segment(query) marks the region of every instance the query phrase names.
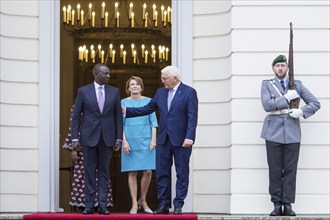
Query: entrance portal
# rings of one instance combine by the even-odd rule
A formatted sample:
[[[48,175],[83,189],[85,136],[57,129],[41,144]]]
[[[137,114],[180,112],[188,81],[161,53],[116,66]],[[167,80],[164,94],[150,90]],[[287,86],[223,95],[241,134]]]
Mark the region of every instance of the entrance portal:
[[[73,0],[61,0],[61,13],[63,17],[61,21],[60,46],[60,146],[60,206],[66,212],[75,211],[69,206],[71,184],[73,171],[71,155],[68,150],[62,149],[62,145],[67,134],[70,123],[70,110],[75,98],[77,89],[82,86],[93,82],[94,78],[91,71],[94,65],[101,62],[109,66],[111,74],[109,83],[119,89],[121,98],[126,98],[125,87],[126,81],[133,75],[141,77],[144,83],[144,96],[153,97],[157,89],[162,86],[160,79],[160,70],[171,63],[169,48],[171,48],[171,33],[170,20],[166,19],[165,23],[160,22],[164,15],[161,5],[167,10],[171,8],[171,0],[155,1],[157,14],[157,26],[153,17],[153,5],[147,1],[146,11],[150,16],[143,20],[144,5],[141,0],[133,0],[129,2],[125,0],[118,0],[119,27],[114,13],[116,1],[105,1],[105,12],[108,12],[108,27],[105,23],[105,18],[100,17],[103,12],[102,0],[94,0],[90,2]],[[109,211],[118,212],[128,212],[131,207],[131,202],[126,173],[121,173],[121,157],[120,152],[113,152],[110,170],[112,185],[114,207]],[[155,174],[153,176],[147,198],[150,209],[156,209],[158,205],[156,193]],[[130,3],[134,4],[132,9],[134,13],[134,26],[129,18]],[[78,3],[81,18],[84,17],[84,25],[78,19]],[[89,14],[94,12],[94,19],[89,20]],[[132,44],[135,44],[136,58],[132,49]],[[125,62],[122,54],[123,50],[127,56]],[[81,60],[81,47],[85,47]],[[110,44],[112,49],[115,53],[110,52]],[[90,11],[89,2],[93,6]],[[81,10],[86,13],[82,17]],[[89,51],[85,58],[85,50]],[[143,54],[141,50],[150,52]],[[138,177],[140,183],[141,172]],[[101,45],[102,50],[97,49]],[[70,12],[68,9],[70,4]]]

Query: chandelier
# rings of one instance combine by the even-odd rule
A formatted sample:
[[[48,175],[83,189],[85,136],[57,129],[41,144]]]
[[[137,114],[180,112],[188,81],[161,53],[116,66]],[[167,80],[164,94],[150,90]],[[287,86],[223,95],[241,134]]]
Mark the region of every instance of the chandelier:
[[[77,55],[77,59],[82,66],[91,66],[97,63],[102,63],[113,66],[111,68],[160,68],[169,64],[170,60],[171,28],[172,20],[172,10],[170,6],[165,4],[171,4],[170,0],[157,1],[160,5],[154,3],[150,4],[150,1],[133,0],[129,2],[127,0],[113,1],[100,1],[96,0],[89,2],[81,0],[81,2],[76,1],[72,3],[63,6],[62,22],[65,29],[71,35],[78,39],[75,44]]]

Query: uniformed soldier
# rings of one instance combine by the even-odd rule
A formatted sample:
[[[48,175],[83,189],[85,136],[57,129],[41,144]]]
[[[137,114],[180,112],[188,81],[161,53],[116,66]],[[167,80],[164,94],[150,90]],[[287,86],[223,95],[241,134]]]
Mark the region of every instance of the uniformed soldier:
[[[300,117],[307,118],[311,116],[320,109],[320,103],[314,95],[298,80],[294,80],[294,89],[290,90],[288,86],[289,80],[287,58],[282,55],[278,55],[271,64],[276,77],[270,80],[263,80],[261,90],[261,99],[263,108],[268,114],[265,118],[261,134],[261,138],[265,139],[267,154],[267,159],[269,170],[269,193],[274,204],[274,210],[269,214],[272,216],[278,216],[282,215],[289,216],[294,216],[296,215],[292,208],[291,203],[295,203],[296,179],[297,167],[301,138]],[[290,109],[290,101],[298,98],[298,102],[302,99],[306,104],[296,109]]]

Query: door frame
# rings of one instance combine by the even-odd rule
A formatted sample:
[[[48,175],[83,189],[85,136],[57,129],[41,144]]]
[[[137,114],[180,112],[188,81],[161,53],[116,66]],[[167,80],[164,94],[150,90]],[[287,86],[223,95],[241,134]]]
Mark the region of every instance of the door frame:
[[[193,14],[192,1],[184,1],[172,0],[172,11],[173,9],[172,18],[172,43],[171,47],[172,65],[177,66],[181,73],[182,81],[188,85],[193,86],[193,49],[192,51],[193,43],[192,44],[193,39],[192,24]],[[193,212],[193,194],[192,190],[193,180],[192,176],[193,166],[193,152],[190,160],[189,185],[188,192],[183,209],[184,212]],[[176,197],[175,196],[175,184],[176,180],[175,169],[175,165],[172,168],[172,198]]]
[[[60,65],[59,59],[60,37],[60,31],[59,27],[60,23],[60,1],[44,1],[40,0],[39,3],[40,7],[39,14],[39,176],[38,211],[49,212],[58,212],[59,211],[59,135],[59,100],[60,88],[59,79],[60,73],[59,69]]]
[[[60,104],[59,100],[60,94],[60,27],[61,22],[60,9],[60,1],[40,1],[39,20],[39,118],[39,176],[38,211],[49,212],[57,212],[61,211],[59,205],[59,126]],[[172,64],[178,67],[182,74],[182,81],[188,85],[192,85],[193,68],[192,41],[193,36],[192,29],[192,1],[178,1],[172,0],[173,19],[172,28]],[[183,211],[188,212],[192,212],[193,207],[192,200],[192,159],[190,162],[190,183],[188,193]],[[172,175],[172,189],[175,189],[175,175]],[[174,198],[176,190],[172,190],[172,197]],[[173,167],[173,174],[176,172]]]

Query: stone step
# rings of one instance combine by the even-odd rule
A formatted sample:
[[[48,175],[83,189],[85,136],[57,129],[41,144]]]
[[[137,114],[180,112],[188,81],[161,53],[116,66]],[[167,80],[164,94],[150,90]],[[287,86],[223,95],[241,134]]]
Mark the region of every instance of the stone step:
[[[330,220],[330,214],[328,215],[298,215],[294,217],[281,216],[279,217],[273,217],[266,215],[231,215],[211,214],[198,214],[198,220]],[[0,220],[22,220],[24,214],[20,214],[14,213],[6,214],[2,213],[1,215],[0,213]]]
[[[267,215],[228,215],[210,214],[198,214],[198,220],[330,220],[330,214],[328,215],[299,215],[292,217],[287,216],[283,216],[275,217]]]

